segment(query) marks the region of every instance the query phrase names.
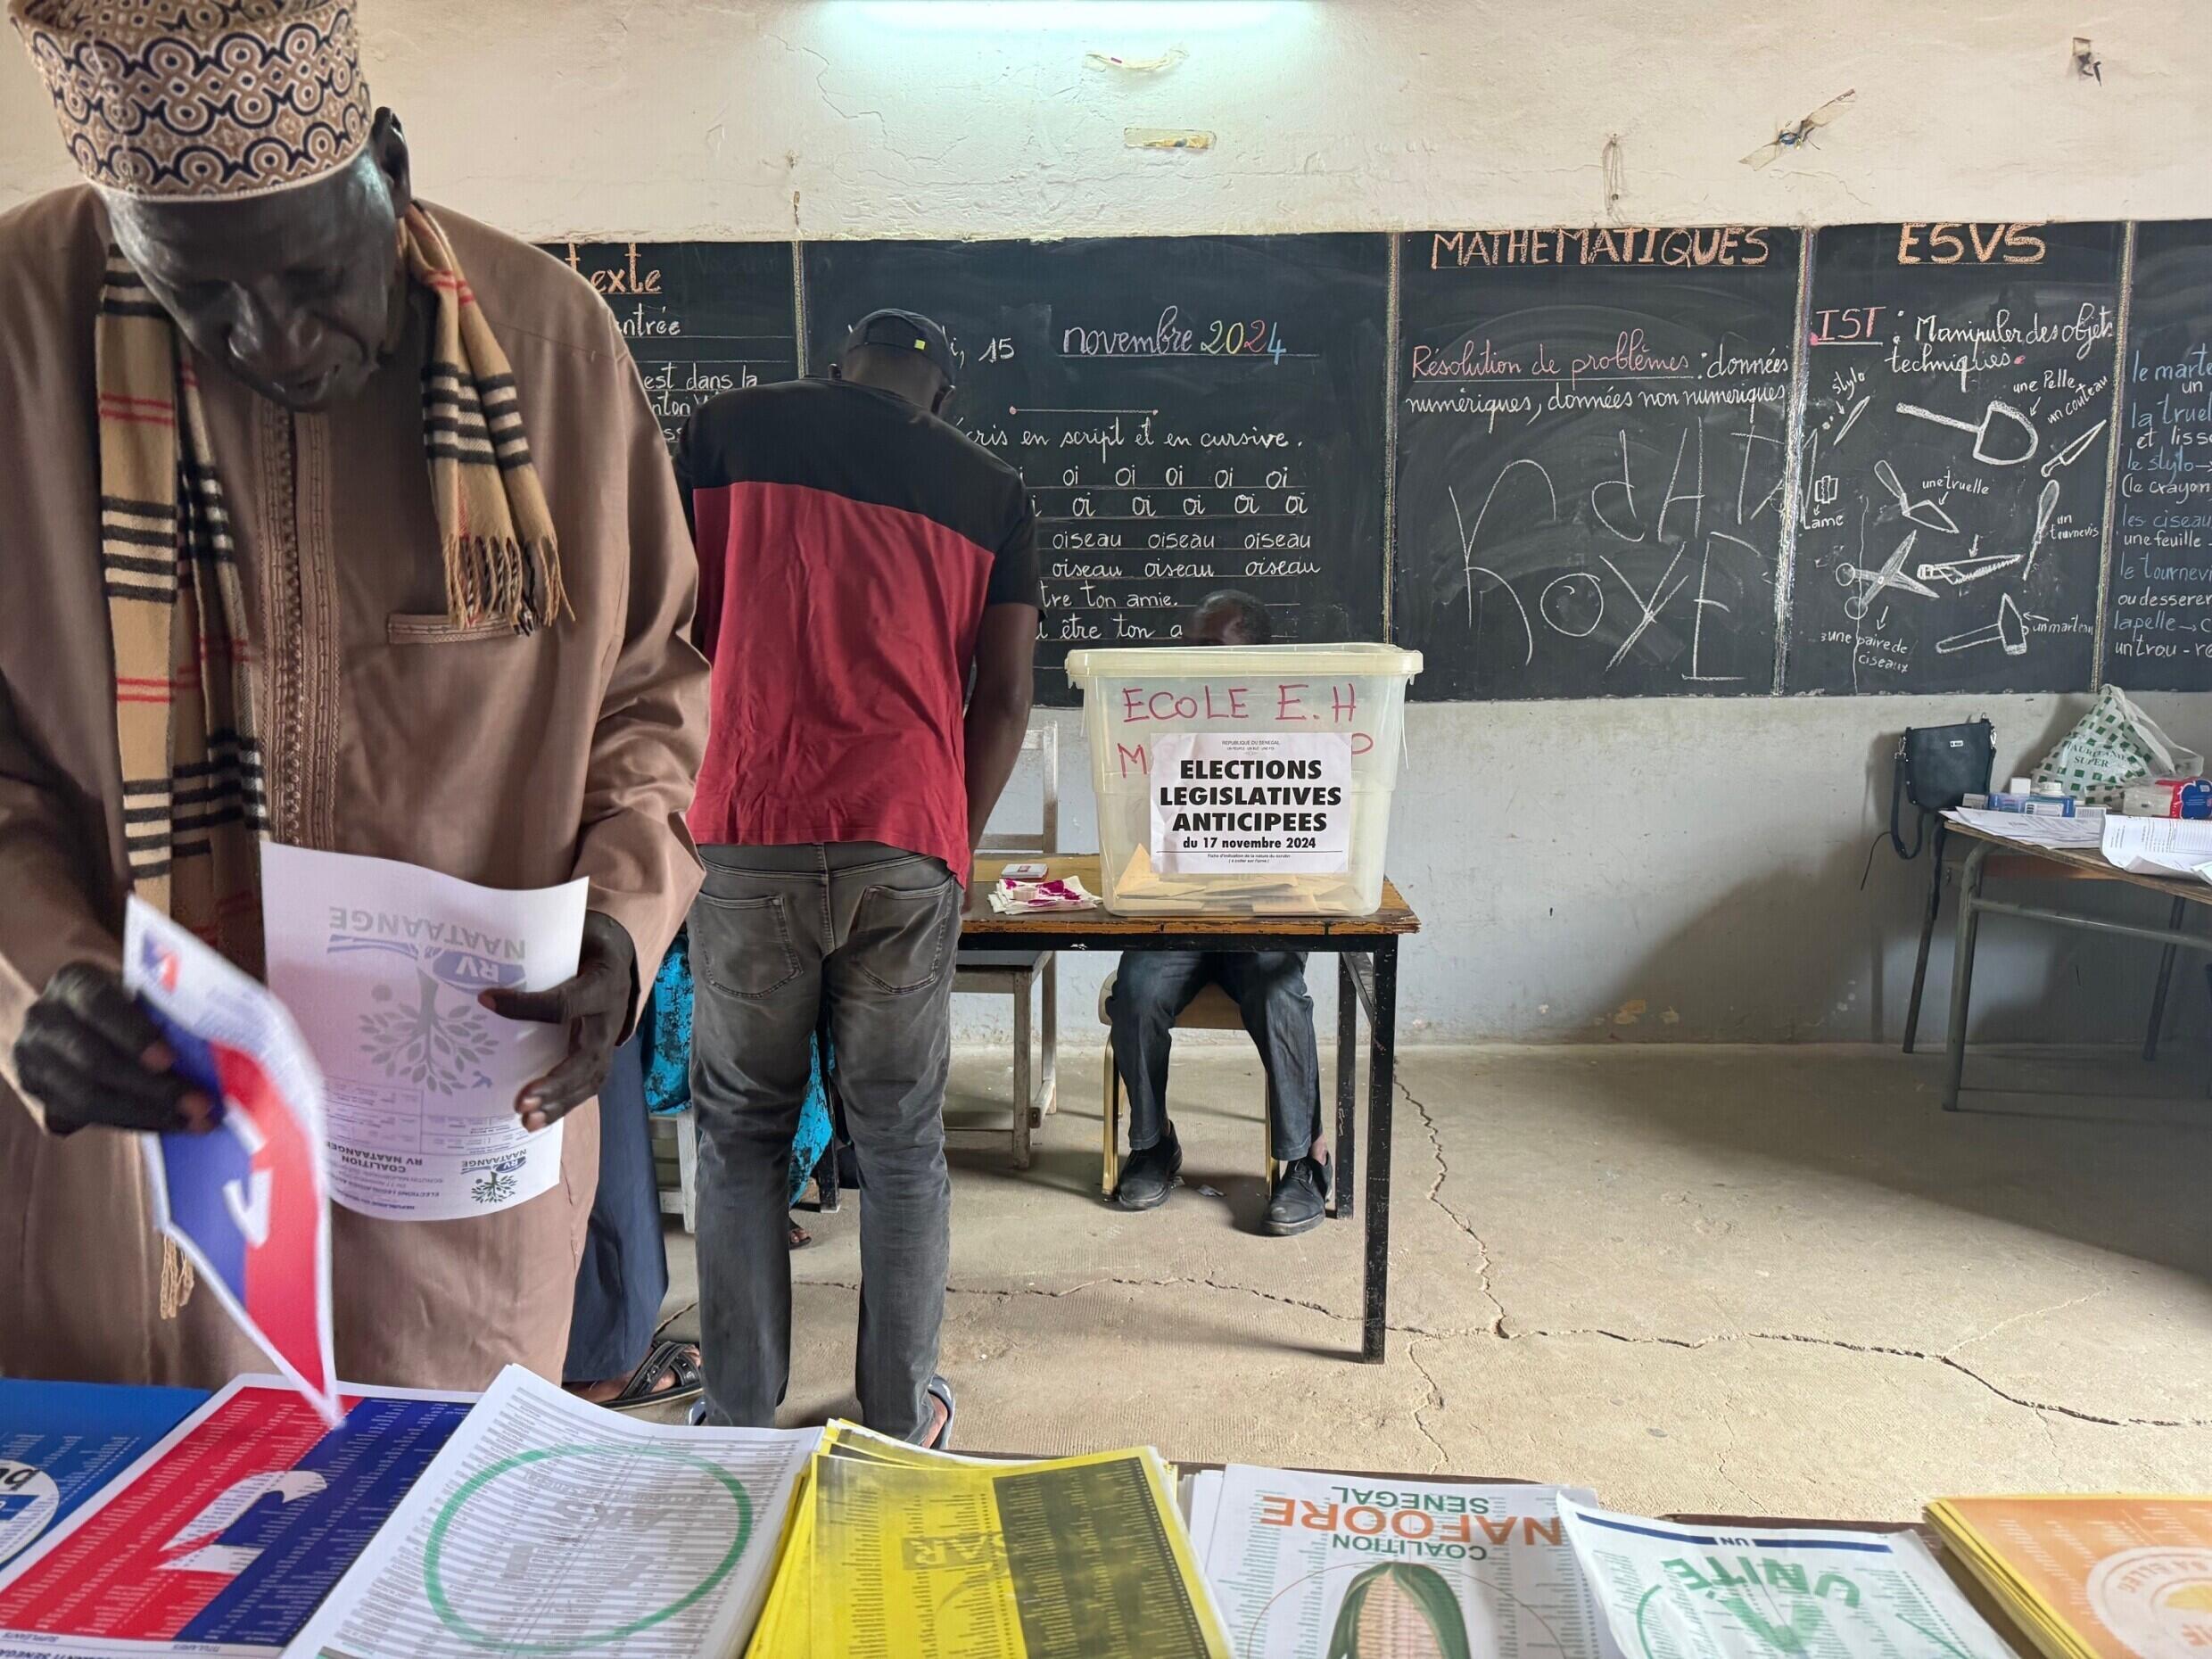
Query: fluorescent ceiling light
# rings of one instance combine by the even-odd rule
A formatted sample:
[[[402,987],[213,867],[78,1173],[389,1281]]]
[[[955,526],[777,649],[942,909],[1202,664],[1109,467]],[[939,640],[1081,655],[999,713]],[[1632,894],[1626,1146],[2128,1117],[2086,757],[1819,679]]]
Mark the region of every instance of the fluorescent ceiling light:
[[[874,24],[916,30],[985,30],[999,32],[1022,29],[1160,33],[1190,33],[1260,29],[1282,23],[1307,10],[1303,0],[832,0],[832,9]]]

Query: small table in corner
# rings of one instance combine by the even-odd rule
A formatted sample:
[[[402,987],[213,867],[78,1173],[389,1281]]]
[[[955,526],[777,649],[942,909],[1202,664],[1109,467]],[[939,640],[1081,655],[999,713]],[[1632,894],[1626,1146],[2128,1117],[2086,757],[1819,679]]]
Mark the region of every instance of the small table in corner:
[[[1335,953],[1339,963],[1334,1154],[1335,1218],[1350,1219],[1356,1211],[1354,1127],[1358,1017],[1364,1010],[1368,1024],[1370,1060],[1366,1136],[1362,1359],[1379,1364],[1385,1357],[1392,1105],[1399,941],[1420,929],[1418,919],[1392,884],[1385,880],[1380,908],[1369,916],[1229,915],[1124,916],[1102,909],[1001,916],[990,908],[990,894],[1007,859],[978,858],[962,928],[962,944],[1068,951],[1298,951]],[[1052,879],[1076,877],[1092,893],[1102,891],[1099,857],[1082,854],[1045,859]]]

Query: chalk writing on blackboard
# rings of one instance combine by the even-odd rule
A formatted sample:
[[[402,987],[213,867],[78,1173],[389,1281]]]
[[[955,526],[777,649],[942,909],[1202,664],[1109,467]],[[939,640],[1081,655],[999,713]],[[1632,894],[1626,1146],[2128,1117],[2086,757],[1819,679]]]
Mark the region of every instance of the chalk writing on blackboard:
[[[2187,220],[2137,227],[2125,379],[2125,416],[2119,447],[2103,664],[2105,679],[2131,689],[2212,689],[2212,223]]]
[[[1279,640],[1374,639],[1382,632],[1382,337],[1387,309],[1388,244],[1379,237],[1168,238],[1102,242],[811,244],[806,250],[809,325],[825,362],[854,318],[881,304],[920,310],[947,326],[961,368],[948,418],[1019,472],[1036,505],[1043,601],[1038,696],[1063,703],[1073,695],[1060,664],[1073,647],[1173,643],[1181,638],[1189,607],[1217,587],[1244,588],[1268,606]]]
[[[1754,227],[1697,231],[1421,232],[1404,244],[1397,553],[1399,638],[1427,654],[1420,693],[1429,697],[1548,697],[1770,693],[1774,689],[1776,584],[1782,539],[1799,243],[1794,230]]]
[[[711,397],[745,386],[790,378],[798,371],[791,250],[788,243],[658,243],[562,242],[546,249],[578,272],[606,299],[637,365],[656,414],[672,447],[689,417]]]
[[[2026,691],[2084,688],[2092,670],[2117,326],[2121,228],[2111,225],[1911,224],[1849,227],[1817,233],[1812,262],[1787,687],[1802,691]]]

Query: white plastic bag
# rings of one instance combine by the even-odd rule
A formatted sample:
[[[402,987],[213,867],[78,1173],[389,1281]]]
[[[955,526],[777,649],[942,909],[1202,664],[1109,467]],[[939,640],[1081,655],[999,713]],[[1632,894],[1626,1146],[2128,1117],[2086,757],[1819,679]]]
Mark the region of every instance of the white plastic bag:
[[[2117,686],[2105,685],[2092,708],[2035,769],[2033,780],[2039,787],[2054,783],[2084,804],[2117,807],[2125,786],[2155,778],[2202,776],[2205,757],[2179,747]]]

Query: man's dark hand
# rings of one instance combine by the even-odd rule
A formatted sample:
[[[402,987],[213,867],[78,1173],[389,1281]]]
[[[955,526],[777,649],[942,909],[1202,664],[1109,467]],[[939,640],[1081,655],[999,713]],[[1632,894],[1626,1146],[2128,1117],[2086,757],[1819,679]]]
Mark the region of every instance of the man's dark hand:
[[[481,1005],[507,1019],[565,1026],[570,1042],[566,1056],[549,1073],[524,1086],[515,1106],[527,1130],[541,1129],[597,1094],[606,1078],[636,994],[635,947],[625,929],[610,917],[592,911],[585,918],[577,975],[542,993],[493,989],[481,994]]]
[[[48,1132],[64,1135],[91,1124],[134,1131],[205,1131],[215,1121],[215,1103],[176,1070],[176,1059],[151,1017],[111,971],[79,962],[59,969],[28,1012],[12,1055],[23,1091],[42,1106]]]

